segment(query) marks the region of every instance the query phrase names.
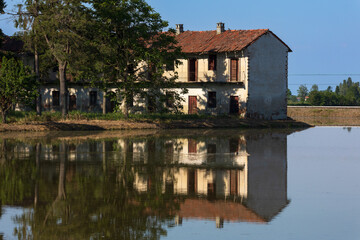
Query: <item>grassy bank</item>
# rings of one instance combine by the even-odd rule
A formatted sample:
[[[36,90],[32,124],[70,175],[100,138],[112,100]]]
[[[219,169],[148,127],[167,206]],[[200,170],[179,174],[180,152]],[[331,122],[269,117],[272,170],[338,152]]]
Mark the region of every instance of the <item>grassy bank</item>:
[[[298,107],[288,106],[288,116],[295,120],[307,123],[307,124],[321,126],[360,126],[360,107]]]
[[[143,129],[159,129],[208,128],[305,128],[310,126],[300,122],[289,120],[269,121],[259,120],[243,119],[236,116],[220,116],[198,115],[172,114],[145,114],[131,115],[127,120],[121,113],[112,113],[106,114],[70,112],[67,119],[62,120],[60,113],[55,113],[45,112],[42,116],[38,116],[34,113],[16,112],[9,115],[9,124],[0,124],[0,131],[50,131],[54,130],[61,131],[69,131],[108,130]]]

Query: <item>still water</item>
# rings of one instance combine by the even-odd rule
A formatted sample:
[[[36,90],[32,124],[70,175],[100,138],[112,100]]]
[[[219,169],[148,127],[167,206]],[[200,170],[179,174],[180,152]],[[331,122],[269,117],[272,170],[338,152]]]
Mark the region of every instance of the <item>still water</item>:
[[[5,134],[0,135],[0,239],[226,239],[360,239],[360,128],[313,128],[301,131],[190,130],[99,132]]]

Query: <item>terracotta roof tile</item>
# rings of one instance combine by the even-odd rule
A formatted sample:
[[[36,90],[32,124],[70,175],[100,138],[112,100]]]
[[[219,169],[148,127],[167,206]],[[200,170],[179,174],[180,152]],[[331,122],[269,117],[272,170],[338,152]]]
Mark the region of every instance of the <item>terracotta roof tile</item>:
[[[255,30],[229,30],[219,34],[215,31],[186,31],[176,36],[178,43],[184,53],[192,53],[215,52],[223,52],[240,51],[244,49],[250,45],[263,35],[269,32],[273,34],[280,41],[291,51],[289,47],[274,34],[268,29],[259,29]]]

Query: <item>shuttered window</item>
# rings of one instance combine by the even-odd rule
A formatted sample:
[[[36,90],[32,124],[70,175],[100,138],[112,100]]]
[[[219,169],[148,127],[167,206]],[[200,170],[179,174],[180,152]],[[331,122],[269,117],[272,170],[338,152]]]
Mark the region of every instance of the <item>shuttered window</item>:
[[[214,71],[216,70],[217,60],[217,56],[214,54],[210,55],[209,54],[208,65],[208,70],[212,70]]]
[[[188,81],[193,82],[197,81],[197,77],[198,65],[197,59],[189,59],[188,64]]]
[[[238,72],[238,59],[231,59],[230,70],[230,80],[231,82],[235,82],[239,80],[238,75],[239,75]]]

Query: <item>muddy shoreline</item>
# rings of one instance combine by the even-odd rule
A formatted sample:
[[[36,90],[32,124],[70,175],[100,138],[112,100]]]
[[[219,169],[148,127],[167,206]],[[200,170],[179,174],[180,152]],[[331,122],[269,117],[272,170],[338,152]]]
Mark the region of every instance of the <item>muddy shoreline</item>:
[[[311,127],[311,125],[301,122],[289,119],[287,120],[277,120],[271,121],[228,118],[221,119],[215,118],[217,119],[206,119],[184,120],[167,120],[163,121],[155,120],[130,121],[120,120],[115,121],[111,120],[69,120],[59,121],[37,122],[20,123],[0,124],[0,132],[33,131],[31,132],[52,131],[92,131],[115,130],[146,129],[174,129],[217,128],[238,128],[242,129],[259,128],[261,129],[266,128],[304,128]]]

